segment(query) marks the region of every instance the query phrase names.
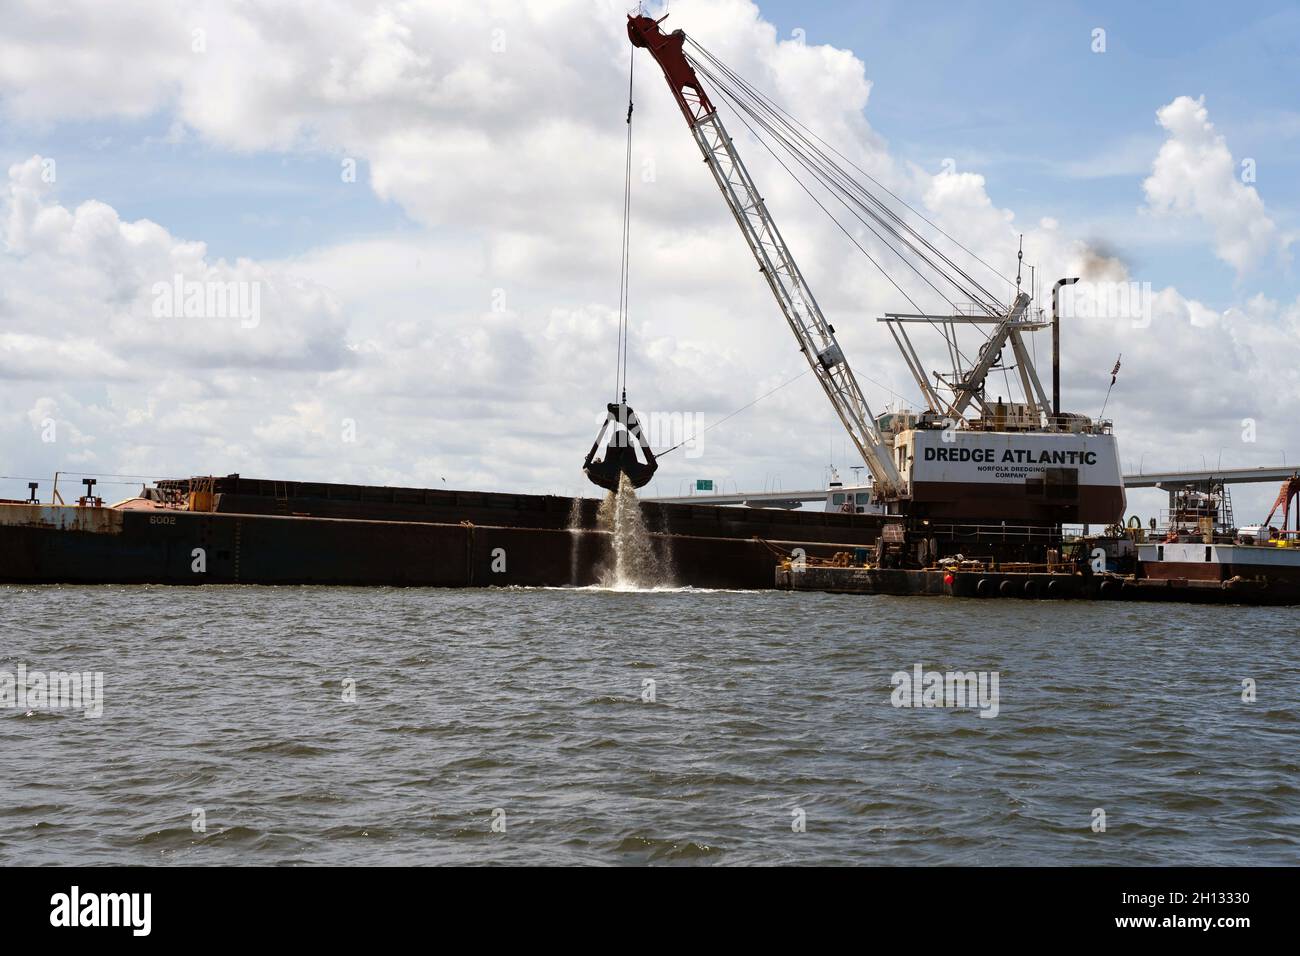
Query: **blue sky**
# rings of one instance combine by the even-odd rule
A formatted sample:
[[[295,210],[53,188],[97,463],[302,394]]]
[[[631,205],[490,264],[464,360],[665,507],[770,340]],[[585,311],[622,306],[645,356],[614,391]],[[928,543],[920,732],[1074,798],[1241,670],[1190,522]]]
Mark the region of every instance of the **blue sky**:
[[[1256,159],[1258,192],[1286,230],[1295,232],[1300,201],[1300,5],[1288,2],[1229,4],[1213,2],[1068,3],[942,2],[803,3],[771,0],[762,4],[763,13],[785,34],[802,27],[810,43],[829,42],[850,48],[865,61],[873,89],[867,115],[895,152],[935,171],[950,156],[963,169],[984,174],[990,194],[1028,219],[1048,215],[1120,252],[1137,273],[1222,309],[1232,302],[1235,276],[1194,229],[1178,243],[1149,240],[1133,214],[1143,201],[1141,183],[1163,138],[1154,111],[1179,95],[1205,96],[1211,118],[1237,158]],[[1297,287],[1294,272],[1277,272],[1272,265],[1252,286],[1281,297]],[[1106,53],[1092,52],[1092,30],[1106,29]]]
[[[107,202],[128,219],[146,218],[166,225],[174,234],[205,240],[214,257],[277,258],[370,233],[385,234],[407,229],[412,223],[398,206],[379,200],[369,188],[356,188],[339,180],[339,155],[330,151],[238,151],[216,148],[193,137],[168,142],[171,116],[162,115],[136,119],[33,126],[5,121],[0,127],[6,166],[36,153],[59,159],[60,195],[69,203],[92,198]],[[369,171],[363,159],[357,170],[358,183],[366,183]]]

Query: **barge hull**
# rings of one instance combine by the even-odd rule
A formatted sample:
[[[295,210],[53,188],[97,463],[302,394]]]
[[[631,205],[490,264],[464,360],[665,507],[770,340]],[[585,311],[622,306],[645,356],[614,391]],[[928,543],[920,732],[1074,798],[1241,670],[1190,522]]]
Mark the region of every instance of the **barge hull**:
[[[0,505],[0,582],[34,584],[234,584],[481,587],[486,586],[593,586],[607,581],[614,562],[611,534],[601,531],[414,521],[375,521],[206,512],[113,510],[108,508]],[[651,534],[652,547],[673,572],[664,584],[712,588],[771,589],[777,551],[803,547],[809,555],[827,558],[853,544]]]
[[[265,515],[452,524],[466,521],[477,525],[565,530],[572,526],[593,529],[598,526],[599,499],[573,497],[274,480],[230,476],[212,478],[210,510],[221,514]],[[862,546],[874,544],[880,534],[881,516],[873,514],[851,514],[811,510],[757,509],[701,504],[672,504],[644,501],[639,503],[646,528],[659,533],[688,536],[749,538]],[[193,485],[190,478],[159,480],[158,487],[183,493]]]

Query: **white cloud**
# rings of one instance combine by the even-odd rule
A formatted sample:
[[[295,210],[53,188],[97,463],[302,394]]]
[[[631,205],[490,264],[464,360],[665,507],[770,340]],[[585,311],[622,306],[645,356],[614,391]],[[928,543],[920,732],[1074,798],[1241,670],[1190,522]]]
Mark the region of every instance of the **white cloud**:
[[[1239,276],[1268,262],[1275,255],[1286,257],[1287,243],[1268,213],[1255,188],[1243,182],[1224,138],[1209,120],[1203,97],[1180,96],[1157,111],[1157,122],[1169,133],[1143,186],[1149,207],[1158,213],[1191,214],[1205,221],[1213,230],[1216,256],[1236,269]]]
[[[123,0],[109,8],[92,0],[50,4],[32,0],[5,4],[5,28],[0,34],[0,89],[8,112],[18,118],[41,123],[109,115],[144,116],[163,106],[180,86],[190,61],[192,13],[200,7],[197,3],[159,3],[148,0]]]
[[[344,326],[339,302],[327,289],[250,260],[210,260],[204,243],[179,240],[150,220],[122,221],[112,207],[92,199],[71,210],[54,199],[53,186],[41,179],[42,157],[35,156],[10,168],[4,204],[4,243],[8,254],[0,262],[6,295],[0,306],[5,326],[4,354],[31,352],[40,356],[26,363],[25,377],[90,378],[139,377],[142,360],[166,361],[171,367],[216,368],[227,366],[334,368],[349,361],[342,337]],[[223,291],[230,282],[243,288],[251,307],[255,293],[259,315],[214,310],[199,316],[159,316],[159,292],[170,290],[179,275],[183,282],[202,283]]]

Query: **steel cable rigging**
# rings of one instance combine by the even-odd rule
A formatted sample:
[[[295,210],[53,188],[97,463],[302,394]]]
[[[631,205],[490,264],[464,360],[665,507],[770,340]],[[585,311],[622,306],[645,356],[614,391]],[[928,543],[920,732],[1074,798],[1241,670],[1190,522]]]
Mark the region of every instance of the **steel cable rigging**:
[[[688,36],[687,41],[701,55],[688,57],[694,68],[710,79],[733,107],[751,118],[832,192],[854,213],[868,216],[882,229],[910,251],[959,294],[995,317],[1005,314],[1006,308],[989,290],[864,185],[818,144],[824,141]],[[865,178],[1004,281],[1011,282],[990,266],[840,153],[826,145]],[[950,305],[956,305],[927,279],[926,283]],[[871,229],[906,262],[903,252]]]
[[[630,220],[632,173],[632,118],[634,109],[633,92],[635,55],[629,57],[628,104],[626,116],[625,176],[623,196],[617,355],[614,400],[607,405],[607,413],[596,438],[583,462],[583,471],[593,483],[612,492],[618,492],[625,478],[635,488],[643,487],[654,475],[658,466],[654,453],[643,433],[637,416],[627,401],[627,358],[629,346],[630,250]],[[613,431],[601,458],[596,457],[611,426]],[[641,452],[641,461],[637,456],[638,445]]]
[[[626,403],[626,379],[628,340],[628,311],[630,287],[630,213],[632,174],[632,117],[634,108],[633,91],[635,56],[630,56],[628,91],[628,103],[626,119],[625,176],[623,200],[618,329],[618,347],[615,366],[616,374],[614,401]]]
[[[1007,278],[774,102],[697,42],[686,36],[691,52],[685,53],[692,67],[705,76],[750,132],[788,174],[930,326],[943,335],[954,358],[970,366],[975,364],[962,350],[954,335],[934,321],[901,286],[878,256],[874,256],[780,156],[774,145],[802,168],[889,251],[895,256],[957,316],[963,300],[988,317],[1001,318],[1009,309],[984,285],[863,182],[862,178],[1007,285],[1012,283]],[[990,335],[982,330],[986,342]]]

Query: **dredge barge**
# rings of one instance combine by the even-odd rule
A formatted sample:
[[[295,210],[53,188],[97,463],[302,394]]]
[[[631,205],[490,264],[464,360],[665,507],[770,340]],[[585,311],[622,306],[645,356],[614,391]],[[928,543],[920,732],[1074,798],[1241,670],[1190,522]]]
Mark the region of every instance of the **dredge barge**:
[[[234,475],[160,481],[132,498],[109,506],[88,490],[77,502],[0,501],[0,583],[370,585],[471,587],[480,586],[590,586],[609,582],[617,567],[616,536],[602,524],[599,500],[562,497],[249,479]],[[640,509],[648,546],[666,572],[661,579],[644,583],[715,588],[772,588],[776,556],[796,548],[825,559],[845,549],[871,545],[881,533],[877,516],[642,503]]]
[[[802,353],[870,473],[876,511],[882,512],[880,541],[873,560],[879,569],[919,570],[961,554],[975,540],[998,560],[1045,565],[1061,550],[1064,524],[1114,525],[1121,521],[1126,501],[1111,422],[1061,410],[1059,291],[1080,281],[1065,277],[1053,285],[1051,317],[1034,304],[1035,278],[1022,289],[1023,248],[1018,251],[1014,284],[681,31],[663,32],[661,19],[629,14],[627,28],[633,47],[647,50],[659,66],[696,145]],[[879,414],[873,413],[831,322],[827,319],[730,134],[711,93],[727,106],[910,305],[910,311],[886,312],[880,319],[899,351],[923,404]],[[1033,333],[1049,329],[1053,335],[1051,393],[1044,387],[1034,360]],[[897,257],[915,275],[910,292],[882,264]],[[925,327],[940,333],[928,353],[917,348],[909,329]],[[880,246],[874,256],[854,235],[869,232]],[[1006,398],[990,394],[996,372],[1007,387]],[[923,294],[943,305],[927,312],[916,301]]]

